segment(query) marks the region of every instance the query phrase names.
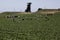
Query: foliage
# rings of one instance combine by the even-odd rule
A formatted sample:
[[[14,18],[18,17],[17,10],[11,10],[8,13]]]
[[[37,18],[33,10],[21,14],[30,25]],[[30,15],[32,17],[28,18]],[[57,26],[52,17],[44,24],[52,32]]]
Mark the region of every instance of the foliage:
[[[16,16],[21,16],[17,18],[14,18],[14,21],[13,18],[8,18],[4,17],[8,15],[7,14],[5,15],[6,14],[1,14],[0,17],[0,40],[60,40],[60,14],[58,15],[59,14],[55,15],[57,14],[50,16],[48,16],[40,14],[20,14]],[[13,14],[12,13],[12,15],[13,15]],[[47,17],[47,18],[46,19],[46,17]],[[24,19],[24,20],[23,21],[23,19]],[[49,20],[48,21],[48,19],[49,19]]]

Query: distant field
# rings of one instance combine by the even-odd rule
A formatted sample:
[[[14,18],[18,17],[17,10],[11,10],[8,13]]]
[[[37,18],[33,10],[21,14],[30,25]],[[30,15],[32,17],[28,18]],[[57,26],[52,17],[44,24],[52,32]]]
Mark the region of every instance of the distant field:
[[[48,16],[45,14],[38,14],[40,13],[32,14],[18,14],[14,13],[16,14],[10,13],[12,14],[8,13],[2,13],[4,14],[0,14],[0,40],[60,40],[60,13],[57,13],[53,15],[48,15]],[[20,17],[12,18],[7,18],[8,15],[13,16],[18,16]]]

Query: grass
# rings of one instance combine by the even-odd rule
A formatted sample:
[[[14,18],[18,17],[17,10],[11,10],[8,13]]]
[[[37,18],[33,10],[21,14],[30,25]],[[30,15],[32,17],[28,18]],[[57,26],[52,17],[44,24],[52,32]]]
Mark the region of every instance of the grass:
[[[13,18],[7,18],[4,16],[10,15],[14,15],[12,14],[0,14],[0,40],[60,40],[60,14],[56,14],[49,16],[44,15],[40,14],[21,14],[17,16],[21,16],[19,18],[15,18],[13,22]],[[47,18],[46,19],[46,17],[47,17]],[[23,21],[23,19],[24,19],[24,20]],[[49,20],[48,21],[48,19],[49,19]]]

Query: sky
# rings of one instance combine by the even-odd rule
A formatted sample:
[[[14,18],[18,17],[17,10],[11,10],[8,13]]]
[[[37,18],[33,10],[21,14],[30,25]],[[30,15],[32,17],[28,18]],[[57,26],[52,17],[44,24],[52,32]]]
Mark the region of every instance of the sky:
[[[56,9],[60,8],[60,0],[0,0],[0,12],[11,11],[15,11],[24,12],[27,6],[28,1],[29,2],[32,2],[31,9],[32,13],[33,12],[37,11],[38,8],[49,9],[55,9],[56,7]]]

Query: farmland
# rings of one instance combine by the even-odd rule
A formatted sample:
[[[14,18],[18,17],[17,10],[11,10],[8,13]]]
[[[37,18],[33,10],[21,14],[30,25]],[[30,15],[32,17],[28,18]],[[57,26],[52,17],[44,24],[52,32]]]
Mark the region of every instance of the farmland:
[[[8,13],[4,13],[0,14],[0,40],[60,40],[60,13],[59,13],[52,15],[47,16],[46,14],[37,14],[39,13],[31,14],[16,14],[10,13],[12,14]],[[14,21],[13,18],[9,18],[5,17],[8,15],[12,16],[16,15],[20,17],[14,18]]]

